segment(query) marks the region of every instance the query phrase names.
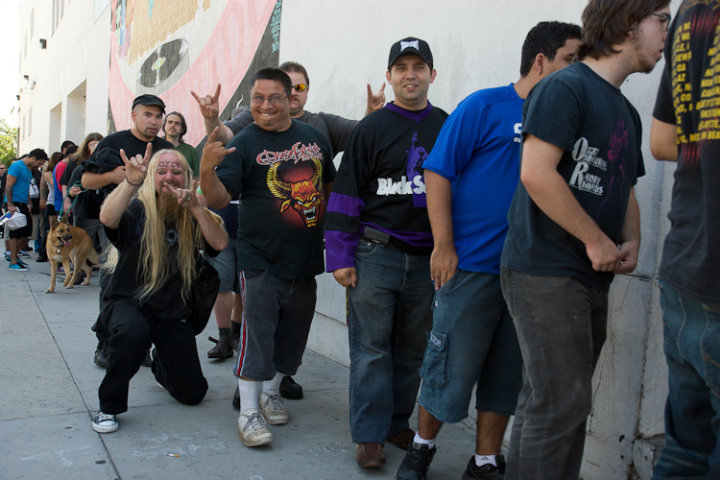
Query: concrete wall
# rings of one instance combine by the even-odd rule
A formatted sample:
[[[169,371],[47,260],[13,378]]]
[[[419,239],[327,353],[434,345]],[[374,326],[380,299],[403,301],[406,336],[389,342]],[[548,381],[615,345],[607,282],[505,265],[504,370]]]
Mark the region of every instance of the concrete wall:
[[[468,94],[481,88],[507,84],[518,79],[520,48],[527,31],[540,20],[558,20],[579,23],[585,0],[506,1],[466,0],[439,3],[429,0],[283,0],[279,42],[279,61],[296,60],[308,67],[311,83],[307,110],[337,113],[350,118],[360,118],[364,112],[367,82],[376,90],[384,82],[389,44],[411,34],[430,42],[438,75],[430,90],[430,102],[450,112]],[[637,108],[643,121],[646,174],[635,187],[642,212],[642,241],[639,267],[634,274],[617,277],[612,287],[608,339],[594,379],[594,408],[589,420],[583,479],[649,477],[657,440],[663,433],[662,410],[666,389],[657,283],[657,271],[662,241],[668,228],[667,217],[673,166],[654,162],[648,150],[649,125],[662,62],[650,75],[634,74],[621,88]],[[110,50],[110,3],[106,0],[64,0],[64,16],[52,33],[52,12],[45,0],[24,0],[21,5],[20,75],[30,74],[21,91],[19,126],[32,115],[32,135],[21,137],[20,151],[39,146],[54,151],[66,137],[79,142],[88,131],[107,133]],[[345,318],[345,293],[328,274],[318,277],[319,301],[309,346],[343,364],[348,364]],[[231,65],[237,56],[236,46],[228,43],[213,46],[214,64],[223,61]],[[198,0],[211,12],[238,0]],[[199,14],[193,27],[212,29],[217,18]],[[35,23],[26,54],[22,52],[33,8]],[[222,109],[238,99],[228,94],[220,98]],[[260,10],[275,1],[254,1]],[[47,38],[47,49],[40,50],[38,38]],[[223,85],[223,91],[232,92],[239,84]],[[198,112],[185,110],[186,116],[196,117]],[[393,95],[389,86],[385,91],[389,101]],[[675,0],[670,5],[674,12],[680,2]],[[199,118],[189,118],[189,123],[199,123]],[[146,48],[155,49],[162,39]]]
[[[526,32],[540,20],[557,20],[578,23],[586,1],[581,0],[533,2],[518,0],[491,2],[486,0],[443,2],[441,9],[429,1],[382,1],[284,0],[280,60],[297,60],[306,66],[312,79],[307,110],[337,113],[358,119],[364,111],[365,85],[369,82],[375,90],[384,82],[389,45],[400,38],[411,35],[426,39],[432,48],[438,75],[428,94],[432,103],[451,112],[460,100],[475,90],[510,83],[518,78],[520,50]],[[656,450],[655,437],[663,434],[662,413],[666,391],[660,310],[658,300],[657,271],[662,240],[668,228],[666,213],[668,209],[673,166],[658,163],[651,156],[648,148],[651,114],[662,65],[662,61],[650,75],[637,74],[630,77],[621,88],[639,111],[643,122],[643,150],[647,172],[636,187],[642,214],[642,241],[639,267],[634,274],[619,276],[612,286],[608,338],[594,380],[594,408],[589,420],[585,459],[582,474],[585,479],[627,478],[634,475],[648,479]],[[320,295],[318,313],[310,339],[310,346],[347,365],[348,359],[344,328],[345,303],[343,290],[327,274],[319,279]],[[675,1],[671,5],[673,12],[680,3]],[[390,100],[393,94],[388,87],[386,94]]]

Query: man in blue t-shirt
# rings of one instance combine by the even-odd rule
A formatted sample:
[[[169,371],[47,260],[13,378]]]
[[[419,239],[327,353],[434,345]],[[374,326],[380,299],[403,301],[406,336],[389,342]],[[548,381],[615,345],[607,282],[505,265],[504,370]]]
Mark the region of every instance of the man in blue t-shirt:
[[[27,271],[27,266],[18,257],[18,251],[24,240],[32,234],[32,220],[31,213],[28,207],[28,202],[30,183],[32,176],[31,169],[39,166],[49,158],[43,149],[34,149],[25,157],[12,163],[7,173],[5,201],[9,212],[18,212],[24,214],[27,220],[27,226],[14,230],[10,230],[9,237],[10,261],[9,267],[11,271]]]
[[[634,72],[650,72],[661,57],[669,18],[668,1],[590,0],[583,13],[583,39],[579,52],[580,61],[548,77],[531,91],[524,106],[520,181],[508,214],[509,227],[501,257],[502,290],[514,323],[523,360],[523,383],[515,412],[505,477],[509,480],[525,479],[578,479],[581,467],[587,416],[592,408],[592,375],[606,336],[609,285],[614,274],[628,274],[636,268],[640,239],[639,210],[633,187],[644,172],[641,144],[641,123],[638,113],[618,88]]]
[[[398,479],[423,479],[435,451],[435,439],[444,422],[458,422],[466,417],[473,388],[477,383],[476,407],[477,421],[475,454],[468,464],[464,478],[498,478],[505,468],[500,451],[509,416],[513,413],[521,383],[522,360],[512,322],[501,292],[499,274],[499,259],[507,227],[507,212],[519,178],[520,129],[523,102],[528,92],[543,78],[575,61],[581,35],[580,26],[558,22],[541,22],[528,33],[522,48],[520,78],[515,84],[478,91],[466,98],[446,121],[430,154],[424,163],[428,210],[434,241],[430,267],[436,291],[433,313],[433,326],[421,369],[423,382],[419,399],[418,430],[398,473]]]

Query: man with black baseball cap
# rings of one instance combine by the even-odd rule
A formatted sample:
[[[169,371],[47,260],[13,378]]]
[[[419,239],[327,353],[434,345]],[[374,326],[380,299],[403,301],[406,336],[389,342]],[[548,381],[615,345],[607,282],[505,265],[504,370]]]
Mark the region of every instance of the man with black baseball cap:
[[[142,158],[148,150],[156,152],[162,149],[174,149],[173,144],[157,136],[161,129],[165,105],[159,97],[149,94],[138,95],[133,101],[131,115],[133,122],[132,129],[117,132],[104,137],[99,143],[91,156],[84,164],[84,171],[82,175],[82,184],[84,189],[101,191],[107,196],[114,188],[125,180],[125,166],[120,154],[121,149],[129,159],[138,155]],[[98,337],[99,341],[94,360],[97,365],[104,368],[107,361],[107,355],[105,351],[105,343],[106,333],[101,321],[102,313],[102,298],[104,287],[108,282],[110,277],[101,270],[100,275],[100,286],[101,312],[96,323],[93,327]],[[100,230],[103,254],[108,246],[108,241],[104,234],[104,230]]]
[[[395,100],[358,123],[346,149],[327,209],[326,226],[327,269],[341,285],[348,288],[349,345],[351,362],[350,387],[350,420],[352,440],[358,444],[356,460],[361,467],[378,467],[385,463],[384,444],[387,440],[406,450],[414,435],[407,422],[414,409],[420,380],[419,370],[426,345],[426,333],[432,326],[431,304],[433,295],[429,264],[433,243],[426,205],[422,165],[433,145],[447,114],[431,105],[427,98],[427,92],[436,75],[430,48],[425,41],[411,37],[400,40],[391,47],[386,77],[393,89]]]
[[[416,55],[422,58],[429,66],[430,70],[433,70],[433,57],[427,41],[412,37],[408,37],[393,44],[390,51],[388,63],[388,71],[389,71],[398,58],[404,55]]]

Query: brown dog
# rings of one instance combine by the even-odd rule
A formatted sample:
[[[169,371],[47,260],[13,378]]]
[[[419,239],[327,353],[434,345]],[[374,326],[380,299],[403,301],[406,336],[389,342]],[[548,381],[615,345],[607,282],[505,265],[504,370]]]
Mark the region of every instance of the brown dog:
[[[97,265],[99,261],[98,253],[94,250],[92,239],[82,228],[70,225],[63,221],[59,223],[54,217],[51,222],[46,244],[47,256],[51,266],[51,284],[45,293],[54,293],[58,266],[61,262],[65,272],[64,286],[69,289],[73,288],[76,278],[81,270],[85,271],[86,277],[82,285],[89,285],[92,269],[85,260]],[[73,263],[73,272],[70,276],[70,259]]]

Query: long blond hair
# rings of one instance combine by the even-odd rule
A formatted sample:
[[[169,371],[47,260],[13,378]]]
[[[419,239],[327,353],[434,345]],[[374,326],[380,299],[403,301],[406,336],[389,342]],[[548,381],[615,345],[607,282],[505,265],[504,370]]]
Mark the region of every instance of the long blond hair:
[[[155,189],[155,174],[158,167],[158,158],[167,153],[174,154],[183,166],[185,181],[185,188],[193,188],[192,173],[185,157],[176,150],[162,149],[153,155],[149,164],[144,182],[138,191],[138,199],[143,203],[146,221],[141,241],[138,271],[142,273],[142,284],[138,297],[140,301],[146,299],[166,282],[170,274],[168,258],[167,233],[165,219],[158,206],[158,194]],[[188,208],[180,208],[176,221],[178,251],[177,262],[182,281],[181,297],[187,303],[190,298],[191,285],[196,275],[196,259],[195,250],[203,246],[203,235],[192,214]],[[215,220],[221,223],[220,217],[210,212]]]

